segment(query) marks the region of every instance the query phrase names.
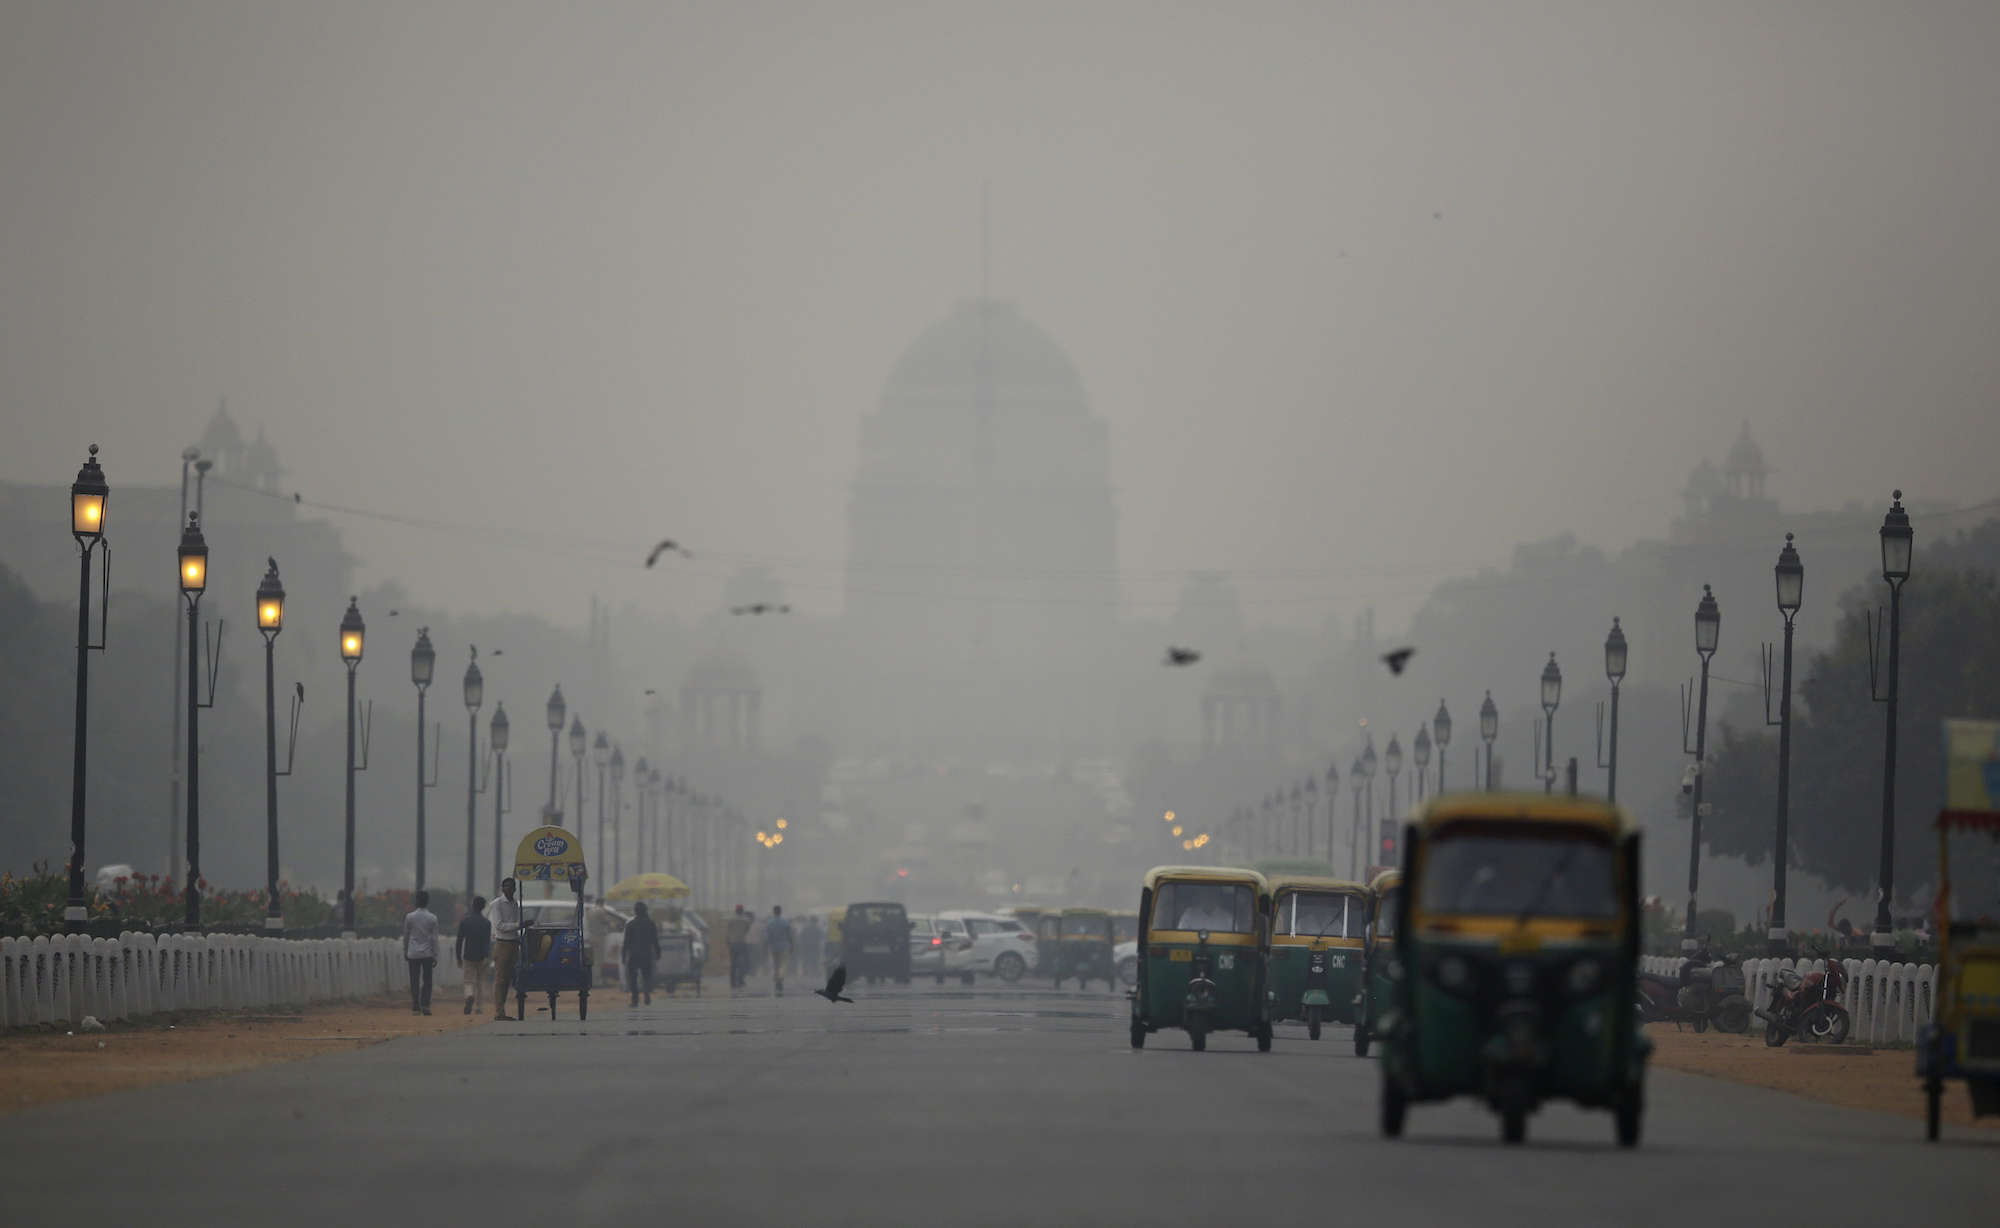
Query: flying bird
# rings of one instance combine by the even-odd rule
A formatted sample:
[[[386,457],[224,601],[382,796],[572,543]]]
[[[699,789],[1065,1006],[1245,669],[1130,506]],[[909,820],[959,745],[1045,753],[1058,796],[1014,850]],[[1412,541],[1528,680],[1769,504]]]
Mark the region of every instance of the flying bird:
[[[504,654],[504,650],[495,649],[488,655],[493,658],[496,658]]]
[[[1199,662],[1201,658],[1201,653],[1193,649],[1175,646],[1168,646],[1162,664],[1172,667],[1185,667]]]
[[[296,505],[302,503],[302,496],[299,492],[295,492],[293,497]]]
[[[395,617],[399,616],[400,612],[398,609],[392,609],[388,611],[388,617]]]
[[[844,1002],[853,1003],[853,999],[843,996],[841,991],[846,981],[847,974],[843,963],[833,969],[824,988],[812,991],[817,995],[821,996],[831,1002]]]
[[[774,605],[760,602],[748,605],[732,607],[729,612],[733,615],[762,615],[768,613],[777,613],[782,614],[791,612],[791,607],[787,604]]]
[[[648,696],[652,696],[656,694],[656,689],[645,689],[644,694]]]
[[[645,565],[648,569],[653,568],[662,554],[670,552],[680,554],[683,558],[692,557],[687,550],[672,539],[662,539],[651,551],[646,558]]]
[[[1416,649],[1412,647],[1403,647],[1385,654],[1381,658],[1382,662],[1387,665],[1392,675],[1400,675],[1404,670],[1409,660],[1415,655]]]
[[[302,705],[304,697],[304,688],[302,682],[295,682],[296,693],[297,701]]]

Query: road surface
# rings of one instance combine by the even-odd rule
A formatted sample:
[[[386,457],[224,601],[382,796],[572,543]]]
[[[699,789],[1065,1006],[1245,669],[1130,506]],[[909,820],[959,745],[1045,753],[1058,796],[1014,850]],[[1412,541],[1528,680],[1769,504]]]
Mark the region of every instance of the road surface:
[[[859,1004],[834,1006],[807,994],[666,1001],[577,1022],[566,998],[561,1020],[494,1025],[191,1083],[62,1104],[0,1118],[7,1223],[124,1225],[365,1224],[1224,1224],[1717,1225],[1770,1222],[1773,1199],[1793,1204],[1778,1220],[1827,1225],[1992,1224],[2000,1202],[2000,1134],[1962,1131],[1928,1147],[1915,1121],[1841,1109],[1676,1072],[1653,1071],[1645,1143],[1632,1153],[1614,1148],[1610,1116],[1551,1106],[1532,1119],[1526,1147],[1502,1148],[1494,1116],[1469,1104],[1414,1108],[1404,1140],[1378,1136],[1375,1063],[1353,1057],[1346,1029],[1330,1028],[1318,1044],[1287,1027],[1263,1056],[1246,1037],[1217,1037],[1195,1055],[1180,1034],[1157,1033],[1140,1053],[1129,1049],[1123,998],[1100,991],[852,987]]]

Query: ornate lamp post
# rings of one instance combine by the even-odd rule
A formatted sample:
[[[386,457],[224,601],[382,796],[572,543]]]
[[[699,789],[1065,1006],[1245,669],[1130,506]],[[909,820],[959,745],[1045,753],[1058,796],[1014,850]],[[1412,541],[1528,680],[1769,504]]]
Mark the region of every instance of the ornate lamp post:
[[[656,766],[650,773],[648,779],[653,798],[655,834],[654,862],[666,872],[677,873],[684,865],[684,858],[676,858],[676,800],[685,796],[680,780],[668,780]]]
[[[1552,793],[1555,774],[1553,767],[1553,716],[1559,705],[1562,686],[1562,676],[1552,650],[1540,678],[1541,705],[1545,713],[1545,761],[1542,766],[1546,793]]]
[[[1397,779],[1403,764],[1403,753],[1396,734],[1392,733],[1383,756],[1382,763],[1389,780],[1389,793],[1388,806],[1385,812],[1385,818],[1393,822],[1398,813],[1397,804]]]
[[[1315,839],[1314,828],[1316,823],[1318,804],[1318,786],[1314,777],[1307,776],[1304,785],[1306,807],[1305,822],[1305,852],[1309,858],[1315,850]],[[1329,861],[1331,852],[1329,847]]]
[[[1432,745],[1427,726],[1420,725],[1412,746],[1413,780],[1413,790],[1416,802],[1421,803],[1424,797],[1426,771],[1431,758]]]
[[[1486,768],[1483,788],[1490,792],[1493,787],[1493,743],[1497,737],[1498,711],[1491,696],[1490,690],[1487,690],[1479,712],[1480,735],[1485,747]]]
[[[1363,795],[1367,782],[1362,759],[1358,755],[1351,765],[1349,777],[1353,794],[1350,822],[1350,863],[1348,875],[1349,879],[1359,879],[1358,847],[1359,834],[1363,824]]]
[[[469,910],[471,901],[476,893],[475,855],[476,851],[476,799],[480,790],[477,739],[477,715],[483,703],[483,676],[476,663],[476,647],[462,680],[463,699],[468,716],[467,818],[465,856],[465,892],[463,908]]]
[[[557,793],[559,781],[559,751],[560,739],[567,713],[567,708],[558,683],[552,692],[546,706],[547,723],[551,739],[549,781],[549,793],[544,816],[544,823],[555,823],[557,814]]]
[[[1786,911],[1787,879],[1789,851],[1788,828],[1790,739],[1794,622],[1803,600],[1803,566],[1789,532],[1774,569],[1776,603],[1784,622],[1779,720],[1779,754],[1774,855],[1774,884],[1772,912],[1767,936],[1771,953],[1779,956],[1788,950]]]
[[[584,818],[584,780],[583,759],[587,743],[587,733],[580,720],[580,714],[571,717],[568,738],[574,765],[575,803],[574,817],[579,831]]]
[[[1303,793],[1300,785],[1294,784],[1289,799],[1293,822],[1291,848],[1292,855],[1298,856],[1303,846]]]
[[[609,761],[614,837],[614,852],[612,885],[622,879],[622,830],[623,824],[622,787],[625,771],[625,762],[621,747],[614,747]],[[635,833],[635,857],[643,864],[645,832],[642,825]]]
[[[498,703],[489,724],[489,746],[494,756],[492,781],[490,787],[494,794],[493,823],[493,881],[495,891],[503,879],[503,817],[508,812],[507,797],[507,784],[508,776],[506,755],[510,739],[510,723],[502,703]]]
[[[592,756],[597,769],[597,835],[594,853],[600,860],[605,858],[606,787],[610,755],[610,743],[607,735],[600,728],[592,744]],[[614,876],[606,883],[615,883],[617,855],[614,853],[605,869],[610,870]],[[579,821],[582,811],[579,807]]]
[[[190,513],[177,553],[180,585],[187,607],[188,682],[187,711],[189,733],[186,770],[186,839],[185,924],[193,928],[200,925],[199,812],[199,749],[198,712],[209,705],[201,701],[198,683],[199,668],[196,650],[199,625],[198,603],[205,589],[208,550],[199,525],[199,513]]]
[[[1705,770],[1705,735],[1710,663],[1719,643],[1720,613],[1710,585],[1704,585],[1704,594],[1695,614],[1697,651],[1701,664],[1694,756],[1688,900],[1684,924],[1682,947],[1688,952],[1697,949],[1696,917]]]
[[[1614,617],[1613,627],[1608,634],[1604,646],[1605,672],[1611,688],[1610,696],[1609,755],[1600,765],[1607,770],[1607,799],[1615,804],[1617,793],[1618,728],[1620,689],[1627,672],[1628,656],[1628,645],[1618,618]]]
[[[165,861],[165,878],[170,883],[174,880],[181,842],[182,733],[184,672],[183,668],[184,638],[177,613],[175,631],[171,638],[173,648],[170,758],[169,763],[169,837]],[[190,447],[183,450],[179,508],[176,524],[184,523],[189,509],[190,470],[201,457],[198,449]]]
[[[1378,762],[1371,735],[1366,744],[1360,761],[1364,790],[1363,796],[1365,816],[1356,834],[1356,855],[1358,860],[1359,836],[1373,830],[1373,791],[1372,782],[1375,776]],[[1360,876],[1360,862],[1356,860],[1355,877]]]
[[[1438,768],[1436,792],[1441,796],[1445,790],[1445,752],[1450,742],[1453,727],[1451,717],[1442,698],[1432,723],[1433,738],[1437,751]]]
[[[72,487],[72,533],[80,553],[80,589],[76,654],[76,694],[74,712],[72,800],[67,899],[64,914],[66,929],[81,933],[88,920],[88,903],[85,884],[88,679],[89,652],[103,650],[102,623],[98,643],[92,644],[88,626],[91,609],[91,560],[96,548],[103,543],[103,526],[109,488],[96,458],[99,447],[92,445]],[[108,582],[103,597],[108,621]]]
[[[276,766],[274,642],[283,629],[286,596],[273,558],[256,591],[257,625],[265,644],[267,862],[267,908],[264,924],[268,931],[283,931],[283,922],[279,880],[280,868],[277,787],[278,771]]]
[[[1340,778],[1336,765],[1330,762],[1325,778],[1326,819],[1325,828],[1328,837],[1326,842],[1328,863],[1332,865],[1334,854],[1334,836],[1335,814]]]
[[[647,845],[649,820],[657,803],[653,796],[647,759],[640,755],[634,762],[634,778],[639,839],[638,843],[636,873],[648,873],[648,867],[664,865],[657,838],[653,838],[650,860]]]
[[[1889,639],[1887,671],[1884,787],[1880,844],[1879,899],[1871,945],[1878,949],[1894,946],[1891,906],[1894,860],[1895,795],[1898,725],[1900,621],[1900,591],[1910,575],[1913,551],[1913,529],[1902,503],[1899,489],[1879,531],[1883,577],[1890,590]]]
[[[426,693],[434,677],[435,652],[426,628],[421,628],[410,657],[411,677],[418,694],[417,735],[417,773],[415,890],[424,890],[426,883],[426,851],[427,843],[425,793],[436,781],[427,778],[425,767],[426,743],[425,739]]]
[[[356,760],[356,672],[365,652],[365,624],[358,608],[357,600],[353,595],[339,627],[341,657],[346,667],[346,742],[342,916],[343,930],[351,934],[355,927],[355,910]]]

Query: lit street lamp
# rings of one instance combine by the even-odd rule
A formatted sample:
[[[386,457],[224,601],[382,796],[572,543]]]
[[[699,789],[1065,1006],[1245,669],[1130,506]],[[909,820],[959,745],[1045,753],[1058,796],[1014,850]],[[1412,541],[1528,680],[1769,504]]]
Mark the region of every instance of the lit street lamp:
[[[1562,686],[1562,676],[1552,650],[1540,678],[1541,705],[1545,713],[1545,761],[1542,768],[1546,794],[1552,793],[1555,776],[1553,765],[1553,716],[1559,706]]]
[[[280,862],[277,796],[277,778],[290,774],[290,764],[283,774],[276,767],[274,641],[283,629],[286,596],[276,563],[273,558],[256,591],[257,625],[265,644],[267,862],[267,908],[264,924],[268,931],[283,931],[282,905],[279,882]],[[292,748],[296,751],[296,724],[298,704],[295,700],[293,708]]]
[[[356,671],[364,655],[365,625],[353,595],[339,627],[341,657],[346,667],[346,743],[342,920],[344,934],[351,934],[355,928],[355,898],[356,773],[358,769],[356,761]]]
[[[187,700],[188,736],[186,775],[186,870],[184,892],[186,926],[197,927],[200,923],[199,814],[199,750],[198,711],[212,705],[212,692],[209,703],[202,703],[198,683],[199,668],[196,651],[199,622],[198,603],[206,587],[208,552],[197,512],[190,514],[177,551],[180,587],[187,604],[188,695]]]
[[[1890,590],[1889,641],[1887,669],[1885,752],[1884,786],[1880,844],[1879,900],[1871,946],[1880,949],[1894,946],[1891,906],[1894,860],[1895,795],[1898,727],[1900,634],[1900,593],[1911,572],[1914,532],[1898,491],[1879,531],[1883,577]]]
[[[1480,736],[1485,747],[1486,768],[1485,772],[1484,787],[1488,792],[1493,789],[1493,743],[1497,737],[1498,711],[1488,689],[1479,711]]]
[[[1786,905],[1787,901],[1789,777],[1794,620],[1803,603],[1803,564],[1793,544],[1794,536],[1789,532],[1774,569],[1776,603],[1784,622],[1779,719],[1779,754],[1774,854],[1774,886],[1772,911],[1767,935],[1770,953],[1778,956],[1787,952]],[[1766,678],[1768,687],[1768,656]]]
[[[1445,752],[1450,742],[1452,733],[1452,720],[1442,697],[1439,707],[1433,719],[1433,738],[1437,751],[1438,768],[1437,773],[1437,794],[1442,795],[1445,790]]]
[[[1432,751],[1432,745],[1427,727],[1421,724],[1412,745],[1413,785],[1414,800],[1420,804],[1424,797],[1426,774]]]
[[[1701,661],[1701,670],[1694,746],[1691,752],[1694,756],[1688,898],[1682,942],[1683,950],[1691,952],[1697,948],[1696,917],[1701,835],[1704,804],[1706,706],[1708,696],[1710,663],[1719,643],[1720,613],[1710,585],[1705,584],[1703,597],[1696,610],[1696,648]]]
[[[493,889],[497,891],[503,878],[503,818],[510,808],[507,802],[508,769],[506,755],[510,739],[510,723],[502,703],[497,703],[495,712],[489,722],[489,745],[494,757],[490,788],[494,794],[493,825]]]
[[[552,692],[546,706],[546,717],[551,739],[549,782],[549,794],[544,815],[544,823],[551,824],[557,823],[557,794],[559,775],[559,756],[560,738],[568,711],[558,683]]]
[[[171,644],[173,648],[170,757],[169,766],[169,836],[165,862],[165,878],[170,884],[174,879],[179,858],[181,814],[181,777],[183,701],[183,654],[186,648],[178,613]],[[199,449],[190,447],[183,450],[179,508],[176,524],[183,523],[188,515],[190,474],[193,466],[200,458]],[[73,501],[77,490],[73,486]],[[102,504],[98,513],[101,520]]]
[[[73,771],[68,893],[64,915],[66,929],[79,933],[87,926],[88,908],[85,884],[88,675],[89,652],[103,650],[102,623],[98,643],[92,644],[88,626],[91,609],[91,560],[101,541],[109,488],[96,458],[99,449],[93,443],[72,487],[72,533],[80,552],[80,591],[76,653],[76,696],[74,708]],[[107,603],[105,616],[108,621],[108,576],[101,598]]]
[[[465,852],[465,890],[463,909],[469,913],[471,902],[476,893],[476,800],[480,790],[477,739],[477,715],[483,703],[483,676],[476,663],[476,648],[474,648],[462,681],[463,700],[468,717],[467,829]]]
[[[1610,685],[1609,759],[1601,758],[1600,766],[1607,771],[1607,800],[1616,803],[1618,744],[1619,701],[1622,682],[1627,673],[1628,645],[1618,618],[1614,616],[1614,622],[1604,645],[1605,672]]]
[[[415,890],[422,891],[426,885],[426,791],[437,782],[428,778],[425,769],[425,723],[427,690],[434,677],[435,652],[426,628],[421,628],[410,657],[411,677],[418,694],[417,733],[417,775]]]

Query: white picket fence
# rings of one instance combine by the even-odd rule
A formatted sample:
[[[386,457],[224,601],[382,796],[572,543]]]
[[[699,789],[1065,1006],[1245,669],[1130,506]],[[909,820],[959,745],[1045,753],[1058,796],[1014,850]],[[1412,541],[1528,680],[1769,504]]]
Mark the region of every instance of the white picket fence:
[[[78,1024],[86,1015],[102,1020],[128,1019],[164,1011],[304,1005],[310,1002],[378,995],[407,989],[408,979],[400,942],[393,938],[297,940],[251,935],[156,935],[127,933],[115,939],[66,935],[0,939],[0,1026],[12,1027],[61,1021]],[[437,981],[443,983],[451,960],[440,960]]]
[[[1853,1019],[1849,1041],[1866,1044],[1914,1041],[1920,1028],[1933,1020],[1937,973],[1935,964],[1915,964],[1867,958],[1841,960],[1848,979],[1841,1000]],[[1802,975],[1823,969],[1825,960],[1759,958],[1743,960],[1744,990],[1754,1009],[1768,1009],[1779,969],[1788,967]],[[1659,975],[1676,977],[1684,961],[1681,957],[1642,957],[1643,970]]]

